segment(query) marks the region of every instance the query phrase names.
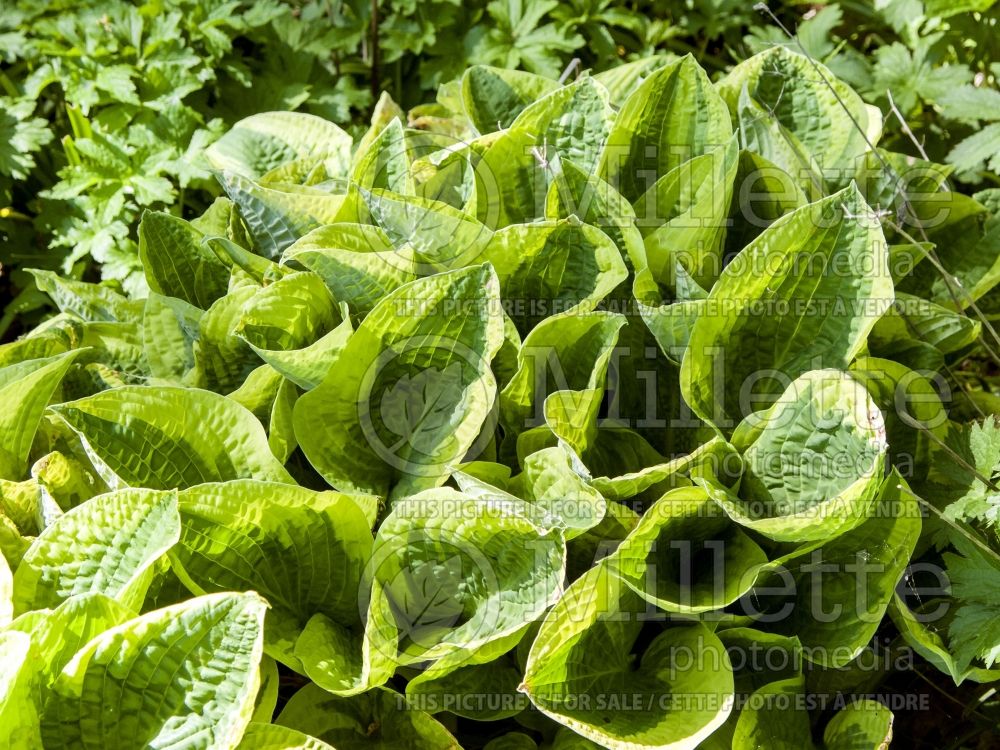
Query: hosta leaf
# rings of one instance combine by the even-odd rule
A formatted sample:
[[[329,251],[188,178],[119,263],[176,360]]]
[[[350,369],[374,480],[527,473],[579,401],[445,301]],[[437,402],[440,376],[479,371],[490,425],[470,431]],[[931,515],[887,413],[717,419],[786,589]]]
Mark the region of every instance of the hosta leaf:
[[[892,737],[893,714],[884,704],[872,699],[865,699],[850,704],[836,713],[827,725],[823,734],[823,745],[828,750],[883,750],[887,750]]]
[[[807,370],[828,367],[844,369],[860,351],[871,328],[894,299],[883,233],[855,187],[850,188],[786,215],[766,229],[726,267],[704,303],[706,307],[693,326],[681,366],[681,389],[685,400],[697,415],[724,429],[755,409],[769,405],[788,382]]]
[[[135,321],[141,312],[142,305],[140,301],[130,300],[112,288],[61,277],[50,271],[31,269],[31,273],[39,290],[46,292],[61,311],[71,313],[86,321],[97,322],[122,322]]]
[[[307,685],[292,696],[276,720],[276,724],[305,732],[330,744],[338,750],[390,750],[404,747],[410,750],[460,750],[460,746],[453,736],[433,717],[419,710],[403,710],[406,706],[404,697],[389,690],[378,689],[350,698],[336,697],[314,685]]]
[[[732,134],[732,125],[725,103],[716,92],[704,71],[692,57],[688,55],[655,70],[634,90],[622,106],[608,139],[601,159],[600,174],[630,200],[634,200],[644,193],[660,177],[691,158],[708,152],[728,142]]]
[[[671,625],[650,642],[636,665],[630,655],[642,624],[636,596],[608,571],[601,563],[577,580],[548,614],[530,650],[522,689],[542,713],[611,750],[640,750],[644,748],[695,748],[728,718],[733,690],[733,675],[723,647],[716,636],[700,624]],[[627,703],[633,706],[664,706],[655,710],[629,711],[620,709]],[[704,699],[694,704],[684,701],[693,692]],[[690,656],[683,665],[674,661],[680,652]]]
[[[688,613],[719,609],[739,599],[754,583],[757,571],[767,562],[767,557],[757,544],[717,509],[707,493],[699,487],[675,489],[667,493],[649,509],[607,562],[609,569],[645,600],[666,611]]]
[[[13,580],[11,570],[4,555],[0,551],[0,628],[5,627],[10,621],[13,614],[13,603],[12,599],[13,589]]]
[[[779,44],[739,64],[718,84],[718,90],[747,140],[746,131],[751,128],[759,134],[747,146],[796,177],[809,172],[811,167],[805,166],[788,144],[793,143],[820,166],[819,178],[835,190],[846,186],[855,172],[857,160],[869,149],[865,139],[874,142],[881,132],[881,116],[878,110],[864,103],[858,94],[837,78],[825,66]],[[780,150],[776,151],[762,148],[762,136]],[[749,111],[740,108],[741,95],[754,108]],[[811,177],[799,180],[808,184]]]
[[[509,226],[497,231],[483,249],[481,259],[492,263],[499,279],[503,299],[513,301],[509,314],[523,336],[542,319],[556,313],[590,311],[627,277],[627,270],[620,252],[609,237],[599,230],[571,218],[558,221],[542,221],[529,224]]]
[[[40,421],[47,405],[78,354],[79,350],[43,359],[29,360],[0,369],[0,402],[4,405],[0,413],[0,476],[9,479],[21,479],[27,466],[27,459]]]
[[[333,747],[322,741],[293,729],[276,725],[253,721],[249,724],[236,750],[335,750]]]
[[[320,612],[348,628],[358,623],[363,597],[361,578],[371,553],[372,535],[363,511],[350,497],[333,492],[317,492],[291,485],[250,480],[202,484],[180,493],[179,499],[182,527],[179,545],[170,553],[182,581],[196,593],[255,590],[270,602],[265,643],[271,656],[301,671],[301,666],[292,655],[295,639],[312,616]]]
[[[409,196],[404,196],[380,190],[362,191],[361,197],[375,224],[382,228],[392,243],[398,248],[408,245],[417,264],[415,270],[420,276],[460,268],[478,262],[483,248],[492,235],[491,230],[475,218],[442,202]],[[403,269],[408,268],[406,255],[401,260]]]
[[[316,227],[336,221],[345,199],[344,195],[334,194],[315,187],[286,185],[278,186],[263,186],[232,172],[224,172],[220,177],[221,183],[229,198],[236,204],[253,240],[255,249],[260,254],[269,259],[277,259],[284,249]]]
[[[17,630],[31,635],[32,649],[42,665],[39,669],[43,692],[51,685],[77,652],[93,638],[135,616],[134,612],[114,599],[100,593],[84,593],[71,596],[54,609],[35,610],[21,615],[9,626],[9,630]]]
[[[723,250],[734,182],[739,161],[739,151],[734,138],[727,145],[683,163],[663,176],[635,202],[636,223],[643,235],[647,265],[655,280],[666,286],[673,286],[675,265],[679,263],[699,284],[709,288],[722,270]]]
[[[559,88],[532,103],[519,114],[510,127],[534,134],[536,144],[545,144],[561,157],[572,160],[588,173],[592,173],[614,118],[607,91],[591,77],[584,77],[573,83]]]
[[[898,583],[909,561],[921,531],[921,514],[913,495],[898,473],[893,472],[885,480],[871,513],[861,524],[805,555],[798,556],[785,565],[795,584],[784,589],[784,593],[795,592],[772,605],[773,609],[785,613],[773,624],[776,632],[796,637],[802,642],[806,659],[823,666],[837,668],[845,666],[860,654],[879,628]]]
[[[33,694],[35,674],[32,662],[31,640],[28,634],[13,631],[0,632],[0,743],[11,748],[41,747],[38,724],[38,711]]]
[[[355,155],[355,162],[351,172],[351,180],[361,187],[368,189],[385,189],[402,194],[412,194],[414,190],[413,180],[411,175],[406,141],[402,123],[398,118],[393,118],[386,126],[366,147],[366,150]]]
[[[243,305],[253,297],[256,290],[254,286],[246,286],[235,289],[217,301],[199,319],[197,340],[192,344],[196,368],[195,383],[214,391],[225,393],[240,387],[252,370],[260,366],[261,361],[246,342],[237,336],[233,332],[242,314]]]
[[[143,214],[139,227],[139,255],[148,285],[153,292],[182,300],[204,310],[208,309],[216,299],[226,294],[230,275],[230,267],[202,242],[204,235],[188,222],[164,212],[147,212]]]
[[[736,432],[733,439],[747,445],[744,455],[745,471],[738,499],[716,487],[711,492],[729,516],[751,529],[778,541],[811,541],[830,537],[863,522],[881,480],[887,446],[883,417],[862,384],[839,370],[821,370],[808,373],[795,380],[767,413],[749,418]],[[701,485],[711,488],[711,483],[699,478]]]
[[[254,180],[282,164],[301,159],[329,160],[332,164],[340,164],[345,175],[350,161],[351,137],[336,125],[313,115],[295,112],[266,112],[243,119],[206,150],[206,156],[215,169],[232,171]]]
[[[166,747],[230,748],[237,743],[249,721],[258,684],[257,668],[261,655],[265,603],[253,593],[209,595],[145,614],[107,631],[86,644],[55,682],[41,722],[45,748]]]
[[[392,677],[397,665],[398,633],[391,608],[381,584],[375,581],[367,598],[361,590],[358,605],[363,611],[363,622],[347,627],[322,613],[314,614],[306,624],[295,644],[295,657],[301,662],[304,673],[324,690],[337,695],[350,696],[368,691],[387,682]]]
[[[103,478],[111,485],[142,486],[158,489],[184,488],[207,482],[247,478],[285,482],[291,481],[287,472],[270,452],[263,428],[251,413],[232,400],[209,392],[191,388],[130,386],[116,389],[52,408],[55,412],[80,438]],[[135,452],[136,446],[148,446],[144,452]]]
[[[140,489],[125,489],[96,497],[70,510],[44,529],[22,558],[14,577],[14,606],[17,613],[54,607],[71,596],[88,593],[100,593],[137,608],[145,595],[150,568],[180,537],[180,520],[177,514],[177,499],[174,493]]]
[[[369,225],[340,223],[317,228],[286,249],[282,257],[282,264],[305,267],[321,277],[337,301],[345,303],[358,314],[366,314],[388,293],[417,278],[417,268],[412,251],[405,247],[397,250],[384,231],[378,227]]]
[[[154,377],[181,383],[195,366],[195,342],[199,336],[199,327],[203,312],[198,308],[178,298],[165,296],[152,292],[146,300],[142,326],[142,342],[151,373]]]
[[[565,566],[565,545],[561,531],[541,528],[531,520],[534,514],[525,502],[509,497],[471,497],[443,488],[423,492],[397,502],[378,530],[373,555],[373,575],[383,585],[400,632],[401,658],[411,662],[464,654],[471,658],[479,647],[515,633],[542,614],[560,595]]]
[[[512,436],[544,423],[542,408],[545,397],[559,390],[583,390],[602,387],[620,328],[626,323],[624,316],[600,311],[581,314],[566,312],[547,318],[530,330],[517,354],[517,369],[500,395],[500,417],[505,430]]]
[[[307,389],[317,386],[323,379],[353,330],[348,316],[338,306],[321,278],[316,274],[305,272],[288,274],[265,287],[245,302],[234,333],[248,343],[258,356],[296,384]]]
[[[635,90],[651,73],[669,63],[674,57],[669,54],[658,54],[653,56],[641,58],[634,61],[618,65],[596,73],[593,78],[608,89],[612,104],[619,109],[627,99]]]
[[[466,113],[479,132],[486,133],[510,127],[518,114],[542,96],[558,88],[558,83],[550,79],[524,71],[508,70],[482,65],[469,67],[462,79],[462,95]]]
[[[299,398],[294,414],[297,441],[315,468],[337,489],[387,495],[392,487],[395,497],[440,485],[475,443],[496,399],[496,385],[488,364],[501,345],[503,334],[496,276],[488,265],[428,277],[403,286],[383,299],[353,333],[322,384]]]

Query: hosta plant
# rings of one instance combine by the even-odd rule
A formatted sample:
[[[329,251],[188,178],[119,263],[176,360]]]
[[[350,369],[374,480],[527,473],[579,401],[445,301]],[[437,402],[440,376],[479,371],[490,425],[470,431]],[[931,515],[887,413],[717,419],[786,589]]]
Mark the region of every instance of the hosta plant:
[[[34,277],[61,312],[0,350],[0,661],[0,743],[10,747],[331,748],[593,748],[885,748],[893,735],[893,672],[926,667],[957,683],[995,681],[1000,658],[996,400],[955,367],[997,355],[993,320],[1000,269],[996,194],[949,193],[946,167],[878,148],[882,116],[825,68],[781,46],[749,59],[714,84],[692,57],[647,62],[639,75],[583,75],[560,85],[528,73],[472,67],[441,116],[414,130],[384,108],[357,142],[336,124],[308,114],[262,113],[242,120],[204,152],[224,194],[195,220],[145,212],[137,243],[148,294],[138,298],[41,270]],[[932,590],[914,571],[934,567],[947,584]]]

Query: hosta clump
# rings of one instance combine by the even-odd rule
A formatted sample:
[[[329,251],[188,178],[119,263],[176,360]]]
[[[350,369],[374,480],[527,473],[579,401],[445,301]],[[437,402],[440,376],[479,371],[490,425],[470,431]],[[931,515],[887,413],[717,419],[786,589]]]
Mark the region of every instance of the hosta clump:
[[[996,679],[996,603],[972,582],[996,579],[996,497],[987,483],[1000,465],[1000,430],[992,419],[965,424],[970,410],[993,411],[995,397],[981,391],[956,402],[945,398],[954,363],[985,351],[999,268],[994,195],[955,196],[938,177],[906,182],[907,156],[873,149],[880,117],[830,74],[780,46],[751,59],[714,84],[692,58],[650,60],[644,78],[581,76],[561,87],[526,74],[475,67],[421,130],[382,109],[358,144],[336,125],[306,114],[263,113],[244,120],[206,151],[226,195],[193,220],[147,212],[140,227],[140,253],[150,293],[142,300],[40,271],[37,280],[62,311],[0,352],[0,628],[0,738],[9,746],[412,748],[806,748],[883,748],[892,732],[893,713],[876,700],[850,700],[836,714],[810,710],[809,695],[865,695],[876,678],[862,666],[877,632],[898,632],[909,648],[957,681]],[[954,580],[937,621],[901,586],[912,558],[937,548]],[[932,203],[955,209],[924,223]],[[921,520],[926,506],[949,523]],[[961,233],[960,249],[936,240]]]

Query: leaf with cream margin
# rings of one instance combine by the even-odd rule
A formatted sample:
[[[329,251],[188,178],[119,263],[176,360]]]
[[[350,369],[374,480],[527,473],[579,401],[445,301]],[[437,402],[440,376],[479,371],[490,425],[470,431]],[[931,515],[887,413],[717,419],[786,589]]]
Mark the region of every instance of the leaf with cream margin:
[[[554,603],[562,591],[566,550],[561,530],[540,527],[529,504],[505,494],[468,496],[448,488],[437,488],[398,501],[379,528],[372,558],[372,575],[383,586],[400,632],[400,662],[410,663],[462,654],[473,660],[477,649],[516,633]],[[453,667],[461,666],[462,659],[454,659]]]
[[[43,696],[63,669],[88,642],[106,631],[134,617],[135,612],[117,601],[101,593],[84,593],[71,596],[53,609],[39,609],[22,614],[8,626],[9,630],[23,632],[31,636],[31,648],[40,665],[37,671]]]
[[[313,388],[322,381],[353,331],[349,316],[337,303],[320,277],[312,272],[297,272],[286,275],[261,289],[244,303],[239,320],[233,333],[243,339],[260,358],[297,385],[305,389]]]
[[[414,194],[414,187],[410,166],[405,135],[402,123],[398,118],[393,118],[381,131],[378,135],[367,144],[365,150],[355,154],[351,175],[352,181],[362,188],[371,189],[385,189],[401,194]]]
[[[236,750],[334,750],[336,749],[324,742],[299,731],[277,725],[253,721],[248,726]]]
[[[865,104],[859,95],[821,63],[814,61],[784,45],[777,45],[740,63],[716,87],[747,142],[747,146],[795,176],[812,169],[802,163],[801,153],[822,164],[817,177],[835,190],[845,187],[854,175],[859,160],[869,149],[867,141],[876,142],[882,127],[881,113],[876,107]],[[756,133],[752,142],[746,135],[747,130]],[[746,100],[747,108],[740,107],[741,96]]]
[[[157,489],[185,488],[208,482],[247,478],[291,483],[291,477],[270,451],[264,429],[252,414],[233,400],[210,392],[191,388],[126,386],[53,407],[52,411],[79,436],[87,453],[103,479],[112,486],[141,486]],[[147,446],[145,451],[136,452],[136,446]]]
[[[785,590],[786,596],[778,597],[769,605],[768,613],[781,612],[784,616],[775,618],[773,631],[798,638],[804,647],[804,657],[818,665],[836,669],[853,661],[869,643],[882,623],[897,586],[904,573],[921,532],[921,514],[915,499],[903,479],[894,471],[884,481],[874,506],[862,523],[805,554],[797,555],[782,563],[794,583]]]
[[[500,394],[500,419],[508,435],[515,436],[527,429],[543,424],[542,404],[546,396],[560,390],[583,390],[597,388],[604,384],[608,366],[620,330],[626,321],[624,316],[602,311],[581,313],[565,312],[546,318],[530,330],[517,353],[517,370]]]
[[[751,242],[723,271],[693,325],[681,365],[681,389],[683,397],[697,415],[725,431],[753,410],[768,407],[792,379],[807,371],[824,368],[845,369],[864,347],[868,333],[895,298],[882,229],[854,185],[836,194],[784,215]]]
[[[609,237],[598,229],[571,217],[565,220],[536,222],[531,224],[510,226],[497,231],[484,248],[481,259],[492,264],[499,278],[502,298],[516,303],[509,314],[523,337],[543,319],[557,313],[578,313],[591,311],[627,277],[627,270],[620,252]]]
[[[691,55],[687,55],[652,72],[629,96],[621,107],[602,154],[599,173],[629,200],[635,200],[659,178],[689,159],[699,156],[727,143],[734,132],[726,105],[713,86],[707,75]]]
[[[518,114],[510,128],[523,130],[534,134],[536,142],[545,144],[561,157],[572,160],[588,173],[593,172],[614,119],[615,112],[611,107],[607,90],[593,78],[586,76],[553,91],[535,101]]]
[[[224,750],[236,744],[250,719],[259,682],[258,665],[262,655],[263,621],[266,603],[256,595],[227,593],[200,597],[148,613],[124,623],[94,638],[72,659],[54,684],[40,724],[45,748],[167,747],[181,742],[199,748]]]
[[[39,718],[35,697],[37,672],[34,668],[30,635],[14,631],[0,631],[0,745],[11,748],[35,748],[42,747],[39,734]]]
[[[281,256],[282,251],[310,231],[321,225],[335,222],[345,200],[345,195],[332,193],[316,187],[288,185],[275,185],[263,186],[235,173],[223,172],[218,178],[228,197],[236,204],[253,240],[255,250],[264,257],[273,260]]]
[[[425,712],[407,708],[404,696],[390,690],[379,688],[360,695],[347,698],[335,696],[310,683],[293,695],[277,718],[276,724],[298,730],[329,743],[338,750],[393,750],[400,747],[409,750],[461,750],[461,746],[442,724]]]
[[[467,69],[461,80],[463,102],[468,117],[480,134],[509,128],[519,114],[541,97],[560,87],[556,81],[532,73],[483,65],[476,65]]]
[[[679,165],[664,175],[647,191],[635,201],[636,224],[643,236],[647,266],[654,279],[663,286],[673,287],[676,283],[675,268],[678,263],[700,285],[709,289],[722,270],[724,245],[739,156],[736,139],[732,137],[727,144]]]
[[[811,541],[829,538],[857,525],[866,518],[884,474],[885,456],[888,450],[883,416],[863,385],[840,370],[816,370],[797,378],[768,411],[751,416],[734,432],[733,443],[744,450],[745,471],[737,497],[709,476],[696,479],[735,522],[778,541]]]
[[[322,615],[347,636],[363,633],[361,617],[364,602],[362,578],[372,550],[373,538],[366,514],[352,496],[330,491],[320,492],[285,484],[245,480],[200,485],[180,492],[181,539],[170,555],[178,576],[195,594],[252,589],[268,599],[271,606],[266,617],[265,648],[271,656],[301,673],[305,667],[300,655],[313,661],[336,658],[316,650],[302,650],[296,642],[315,616]],[[350,656],[352,650],[343,645],[340,650]]]
[[[893,714],[885,705],[876,700],[865,698],[851,703],[836,713],[824,729],[823,738],[823,747],[827,750],[888,750],[889,744],[893,736]]]
[[[546,617],[529,653],[522,688],[535,706],[547,716],[611,750],[639,750],[659,748],[694,749],[725,721],[730,711],[734,677],[722,643],[704,626],[697,623],[671,625],[655,637],[638,659],[630,654],[643,623],[643,610],[639,598],[603,564],[598,564],[573,584]],[[654,708],[640,711],[618,710],[625,703]],[[676,663],[675,655],[685,653],[685,664]]]
[[[0,477],[12,480],[23,478],[32,444],[47,405],[52,398],[80,350],[76,350],[44,359],[26,360],[0,369],[0,401],[4,406],[0,413]]]
[[[255,179],[284,164],[302,159],[327,160],[331,163],[342,165],[342,174],[346,175],[350,159],[352,140],[349,134],[333,123],[313,115],[296,112],[266,112],[253,115],[237,122],[228,132],[207,148],[206,157],[215,169],[232,171],[250,179]]]
[[[72,596],[87,593],[100,593],[120,601],[127,606],[138,609],[145,595],[152,566],[179,539],[180,527],[176,493],[143,489],[124,489],[95,497],[70,510],[44,529],[31,545],[20,562],[14,577],[14,609],[19,614],[35,609],[51,608]]]
[[[641,516],[637,525],[609,558],[606,564],[611,572],[618,576],[643,599],[667,612],[696,613],[718,610],[742,597],[754,584],[757,572],[768,562],[767,555],[738,525],[732,523],[703,489],[696,486],[669,491]]]
[[[359,199],[370,214],[372,222],[383,230],[395,247],[401,248],[405,245],[412,254],[412,261],[407,254],[398,260],[404,270],[409,269],[422,276],[462,268],[480,262],[483,248],[492,236],[492,230],[473,216],[440,201],[401,195],[384,190],[368,190],[360,189]]]
[[[337,223],[317,228],[288,247],[283,253],[282,264],[294,267],[301,266],[319,275],[333,294],[334,299],[347,305],[358,314],[366,314],[388,293],[417,278],[417,266],[411,249],[404,247],[396,249],[386,233],[377,226],[359,224]]]
[[[214,301],[227,293],[231,267],[203,244],[204,234],[187,222],[168,213],[145,211],[139,226],[139,256],[148,285],[153,292],[182,300],[203,310],[208,309]]]
[[[499,301],[499,284],[491,267],[484,265],[433,276],[404,285],[383,299],[366,317],[348,341],[323,383],[299,398],[294,409],[295,436],[310,462],[333,487],[342,490],[400,497],[441,484],[474,446],[496,400],[496,382],[488,366],[504,340]]]
[[[4,627],[11,621],[13,614],[13,579],[11,570],[4,555],[0,551],[0,628]]]

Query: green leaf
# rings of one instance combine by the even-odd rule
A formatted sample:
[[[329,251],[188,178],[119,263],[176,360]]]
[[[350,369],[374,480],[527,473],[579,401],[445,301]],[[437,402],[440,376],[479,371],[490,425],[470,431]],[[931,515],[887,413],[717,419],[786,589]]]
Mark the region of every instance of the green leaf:
[[[355,155],[350,179],[359,186],[368,189],[385,189],[401,194],[414,194],[414,188],[407,151],[407,145],[402,123],[398,118],[393,118],[386,126],[367,146],[366,150]]]
[[[357,491],[398,497],[441,484],[474,445],[496,399],[496,385],[488,364],[500,347],[503,337],[496,276],[488,265],[483,265],[422,279],[403,286],[384,298],[353,333],[322,384],[300,397],[294,409],[295,436],[310,462],[331,485],[344,491]]]
[[[589,312],[627,277],[627,270],[620,252],[608,236],[596,228],[571,218],[558,221],[541,221],[529,224],[514,225],[498,230],[484,247],[481,259],[492,264],[499,278],[502,298],[516,303],[509,311],[521,335],[526,335],[539,321],[554,313]]]
[[[467,69],[462,78],[462,96],[466,113],[479,132],[486,133],[510,127],[518,114],[542,96],[558,88],[558,84],[549,78],[518,70],[509,70],[483,65],[476,65]]]
[[[135,320],[141,314],[142,302],[127,299],[112,288],[61,277],[50,271],[30,269],[29,273],[34,277],[36,286],[48,295],[62,312],[69,312],[86,321],[97,322],[126,322]]]
[[[399,500],[379,528],[373,553],[373,575],[384,587],[400,633],[400,658],[410,663],[457,655],[473,657],[477,649],[513,634],[538,617],[559,598],[565,569],[565,546],[561,530],[536,526],[537,515],[528,504],[500,493],[494,497],[470,496],[442,487]]]
[[[25,553],[14,576],[14,609],[19,614],[30,610],[54,607],[72,596],[88,593],[100,593],[138,609],[144,597],[152,565],[179,539],[180,527],[175,493],[140,489],[125,489],[95,497],[72,509],[45,528]]]
[[[793,583],[784,590],[794,594],[773,605],[775,611],[781,611],[786,615],[775,619],[775,632],[797,637],[803,645],[805,657],[816,664],[839,669],[854,660],[864,649],[881,625],[891,599],[909,561],[921,531],[921,514],[913,495],[899,474],[894,472],[884,481],[872,511],[861,524],[812,551],[798,556],[785,564]]]
[[[533,133],[536,144],[545,144],[561,157],[570,159],[589,174],[593,172],[614,118],[607,91],[591,77],[584,77],[571,84],[558,88],[533,102],[518,115],[509,128]]]
[[[331,744],[339,750],[390,750],[403,747],[413,750],[462,750],[453,736],[433,717],[419,710],[406,710],[405,698],[389,690],[377,689],[353,698],[336,697],[313,685],[307,685],[292,696],[276,720],[277,724],[304,732]]]
[[[808,372],[794,381],[769,411],[749,418],[734,433],[734,443],[747,445],[744,455],[745,472],[737,499],[711,480],[695,479],[700,484],[708,488],[727,514],[740,524],[779,541],[810,541],[827,538],[863,522],[883,475],[887,445],[883,417],[864,387],[845,373],[831,369]]]
[[[688,55],[663,66],[648,75],[623,104],[609,136],[600,162],[600,174],[629,200],[634,200],[648,190],[656,180],[689,159],[706,153],[727,143],[732,135],[732,124],[724,102],[715,91],[705,71]]]
[[[291,483],[291,477],[270,452],[263,428],[253,415],[234,401],[219,395],[193,388],[129,386],[115,389],[54,407],[53,411],[78,435],[103,479],[113,486],[142,486],[158,489],[186,488],[207,482],[247,478]],[[137,445],[145,448],[136,452]]]
[[[695,748],[728,718],[733,687],[733,675],[723,647],[717,637],[701,624],[672,625],[652,640],[638,660],[629,655],[642,625],[635,595],[601,563],[576,581],[545,618],[528,657],[522,689],[542,713],[602,746],[616,750],[668,747]],[[689,704],[684,698],[694,693],[703,699]],[[642,711],[620,710],[623,705],[642,706]],[[680,653],[691,656],[683,664],[675,661]]]
[[[139,226],[139,257],[150,289],[159,294],[180,299],[206,311],[219,298],[227,293],[231,268],[202,242],[204,235],[188,222],[164,212],[145,211]]]
[[[376,226],[357,224],[338,223],[317,228],[286,249],[282,257],[282,263],[293,267],[300,266],[312,271],[321,277],[337,301],[345,303],[354,311],[365,315],[385,296],[399,287],[417,278],[417,268],[412,251],[405,247],[396,249],[385,232]]]
[[[36,672],[32,663],[31,639],[27,634],[14,631],[0,632],[0,697],[0,743],[12,748],[42,747],[39,733],[38,712],[33,693]]]
[[[706,308],[694,323],[681,366],[681,390],[685,400],[697,415],[723,429],[731,428],[736,420],[771,403],[790,381],[807,370],[829,367],[844,370],[864,345],[868,333],[894,298],[884,239],[880,227],[854,186],[782,217],[755,239],[726,267],[704,303]]]
[[[722,270],[724,241],[739,158],[739,152],[734,138],[727,145],[687,161],[668,172],[635,202],[636,224],[643,235],[647,265],[655,280],[665,286],[674,286],[675,265],[679,264],[702,286],[709,289]]]
[[[893,713],[885,706],[876,700],[866,699],[850,704],[836,713],[826,727],[823,734],[823,745],[828,750],[882,750],[888,748],[893,735]]]
[[[811,186],[814,178],[836,190],[848,185],[859,159],[869,148],[867,142],[876,142],[881,130],[881,114],[877,109],[865,104],[857,93],[833,75],[826,66],[780,45],[760,53],[736,66],[718,85],[718,91],[738,124],[745,147],[760,154],[800,180],[800,184]]]
[[[258,684],[257,670],[261,655],[265,603],[253,593],[204,596],[146,614],[109,630],[89,642],[58,677],[40,723],[45,747],[60,748],[78,747],[91,748],[126,746],[164,747],[178,742],[204,748],[229,748],[237,742],[249,721]],[[94,721],[94,716],[104,716],[104,721]]]
[[[135,613],[115,600],[100,593],[85,593],[71,596],[54,609],[36,610],[23,614],[10,624],[9,629],[26,633],[31,636],[32,650],[42,666],[37,670],[40,676],[40,686],[43,696],[75,654],[91,640],[106,631],[134,617]]]
[[[335,750],[333,747],[322,741],[293,729],[265,723],[251,722],[235,750]]]
[[[46,406],[53,396],[80,351],[74,351],[43,359],[30,360],[0,368],[0,403],[5,404],[0,414],[0,476],[10,479],[21,479],[27,467],[27,460],[37,430]]]
[[[757,544],[722,513],[703,489],[690,486],[669,491],[642,515],[637,525],[607,561],[610,572],[618,576],[644,600],[668,612],[695,613],[720,609],[742,597],[755,582],[757,573],[767,562],[767,557]]]
[[[321,225],[335,222],[345,200],[345,195],[332,193],[319,188],[293,185],[264,186],[230,171],[220,174],[220,182],[228,197],[236,204],[253,240],[255,250],[264,257],[273,260],[278,258],[285,249],[310,231]]]
[[[206,150],[207,159],[217,170],[228,170],[254,180],[282,164],[301,159],[327,160],[332,165],[341,167],[340,174],[345,174],[350,161],[351,137],[336,125],[313,115],[294,112],[266,112],[243,119]]]
[[[359,505],[350,496],[332,492],[317,492],[292,485],[252,480],[238,480],[219,483],[207,483],[182,491],[179,496],[181,519],[180,543],[170,554],[178,576],[195,594],[253,589],[269,600],[265,645],[270,655],[301,672],[301,663],[292,655],[296,639],[312,616],[321,613],[347,628],[358,624],[362,592],[362,574],[371,554],[372,536],[367,520]]]

